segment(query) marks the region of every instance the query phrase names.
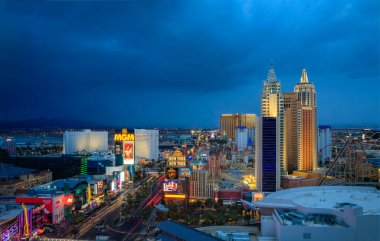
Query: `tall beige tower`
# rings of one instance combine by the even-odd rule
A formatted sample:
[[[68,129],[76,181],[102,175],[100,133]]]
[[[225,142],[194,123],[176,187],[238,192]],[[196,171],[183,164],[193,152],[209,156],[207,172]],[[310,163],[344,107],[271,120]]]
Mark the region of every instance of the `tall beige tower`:
[[[297,136],[298,128],[298,108],[297,94],[293,92],[283,93],[284,97],[284,162],[286,167],[286,171],[291,174],[294,171],[298,169],[298,134]]]
[[[317,167],[317,118],[316,95],[315,88],[313,84],[309,83],[306,71],[307,70],[303,69],[301,78],[300,82],[295,86],[294,91],[297,96],[297,111],[298,125],[297,129],[298,159],[298,170],[311,171],[315,170]]]

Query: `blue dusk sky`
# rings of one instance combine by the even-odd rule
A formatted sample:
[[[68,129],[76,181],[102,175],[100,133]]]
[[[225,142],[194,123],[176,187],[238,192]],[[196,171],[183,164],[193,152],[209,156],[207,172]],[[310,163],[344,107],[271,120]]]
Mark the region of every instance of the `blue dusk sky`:
[[[306,68],[310,82],[314,83],[317,92],[318,114],[318,124],[328,124],[334,126],[380,126],[380,1],[339,1],[297,0],[276,1],[224,0],[152,1],[135,0],[121,1],[96,1],[86,0],[14,1],[0,1],[0,120],[19,120],[44,117],[49,118],[78,120],[117,126],[202,128],[219,127],[219,114],[224,113],[260,113],[260,97],[262,86],[272,59],[283,92],[290,92],[300,80],[302,69]]]

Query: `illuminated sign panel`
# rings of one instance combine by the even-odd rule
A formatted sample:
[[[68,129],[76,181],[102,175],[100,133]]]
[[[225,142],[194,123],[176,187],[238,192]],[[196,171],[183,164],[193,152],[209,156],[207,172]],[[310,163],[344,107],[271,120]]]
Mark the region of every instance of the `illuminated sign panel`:
[[[164,197],[167,198],[172,198],[181,199],[185,199],[186,197],[186,195],[184,194],[165,194]]]
[[[176,168],[171,168],[167,170],[166,173],[166,178],[171,179],[177,179],[178,177],[178,169]]]
[[[179,168],[179,176],[182,177],[190,177],[192,172],[190,168]]]
[[[176,192],[178,189],[178,185],[177,181],[171,180],[169,181],[165,181],[163,184],[163,188],[164,192]]]
[[[186,158],[187,157],[183,156],[182,152],[178,151],[175,151],[172,156],[169,156],[167,162],[167,166],[185,167],[186,167]]]
[[[69,196],[64,196],[61,200],[64,205],[72,205],[73,203],[73,195],[67,195]]]
[[[5,230],[4,229],[1,233],[1,241],[16,240],[12,238],[19,232],[18,223],[16,223],[14,224]]]
[[[123,160],[124,164],[131,165],[135,164],[134,163],[134,141],[123,141]]]
[[[114,141],[120,141],[118,142],[125,141],[134,141],[135,139],[135,137],[133,133],[127,133],[127,129],[123,129],[122,132],[123,133],[118,133],[114,135]]]
[[[103,181],[99,181],[97,184],[97,194],[102,194],[103,192],[103,188],[104,184]]]
[[[116,163],[119,165],[123,164],[132,165],[134,164],[134,155],[135,135],[132,133],[128,133],[127,129],[122,129],[122,133],[116,133],[114,136],[115,145]],[[122,161],[122,163],[120,163],[116,160],[118,160],[118,155],[122,155],[120,157],[120,162]]]

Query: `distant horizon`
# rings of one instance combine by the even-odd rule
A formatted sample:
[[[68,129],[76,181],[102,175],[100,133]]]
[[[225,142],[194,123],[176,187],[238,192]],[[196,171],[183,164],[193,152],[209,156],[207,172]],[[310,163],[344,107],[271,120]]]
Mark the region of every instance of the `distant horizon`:
[[[152,129],[156,128],[161,129],[180,129],[184,130],[201,129],[220,129],[220,126],[198,127],[174,126],[155,126],[151,125],[143,126],[123,125],[125,126],[102,123],[97,123],[90,121],[86,121],[71,119],[60,119],[52,118],[43,117],[39,118],[34,118],[11,121],[13,120],[0,120],[0,129],[5,129],[26,128],[24,129],[33,128],[47,128],[78,129],[120,129],[124,128],[137,129]],[[317,123],[318,126],[323,125],[327,125],[332,127],[332,129],[339,128],[364,128],[380,129],[380,124],[374,124],[376,123],[368,124],[346,124],[342,123],[338,124],[324,123]],[[44,124],[39,122],[40,126],[35,125],[23,127],[24,126],[17,125],[17,123],[29,122],[30,121],[34,122],[38,122],[42,120],[47,121],[52,124]],[[3,128],[2,124],[6,122],[11,126]],[[67,125],[62,125],[67,121]],[[247,114],[256,114],[254,113],[244,113]]]

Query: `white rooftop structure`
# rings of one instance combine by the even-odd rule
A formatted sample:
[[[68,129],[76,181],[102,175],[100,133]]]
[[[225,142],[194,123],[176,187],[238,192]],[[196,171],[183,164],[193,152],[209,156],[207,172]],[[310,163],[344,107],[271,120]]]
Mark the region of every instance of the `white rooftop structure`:
[[[380,191],[373,187],[347,186],[313,186],[299,188],[287,189],[270,194],[262,200],[256,203],[251,204],[252,208],[258,206],[262,215],[261,220],[262,236],[275,238],[280,241],[287,240],[291,241],[306,240],[329,240],[329,238],[334,237],[333,241],[363,241],[380,240]]]
[[[275,207],[283,206],[289,208],[295,208],[299,206],[310,208],[319,208],[339,210],[337,203],[348,203],[363,207],[363,214],[380,214],[380,191],[373,187],[349,186],[314,186],[312,187],[307,187],[287,189],[270,194],[262,201],[255,204],[261,207]]]

